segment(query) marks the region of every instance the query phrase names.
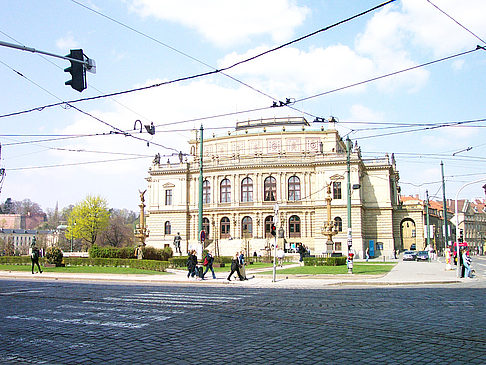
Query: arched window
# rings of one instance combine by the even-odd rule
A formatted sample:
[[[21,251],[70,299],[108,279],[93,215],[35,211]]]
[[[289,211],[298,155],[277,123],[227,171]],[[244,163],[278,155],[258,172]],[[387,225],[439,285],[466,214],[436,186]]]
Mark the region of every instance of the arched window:
[[[253,200],[253,183],[251,178],[247,177],[242,180],[241,187],[241,202],[252,202]]]
[[[336,217],[334,218],[334,222],[335,230],[337,230],[338,232],[342,232],[342,219],[340,217]]]
[[[229,179],[226,178],[222,180],[220,186],[220,202],[223,203],[227,203],[231,202],[231,184]]]
[[[301,237],[301,230],[300,219],[298,216],[294,215],[289,218],[289,237]]]
[[[273,216],[267,216],[265,219],[264,223],[265,229],[265,237],[274,237],[272,236],[271,235],[271,227],[273,223]]]
[[[230,221],[228,217],[224,217],[221,219],[220,226],[220,232],[221,238],[226,238],[230,236]]]
[[[166,235],[170,235],[171,233],[171,225],[170,221],[166,221],[164,225],[164,234]]]
[[[301,199],[300,183],[300,179],[296,176],[293,176],[289,178],[288,183],[288,200],[291,201],[297,201]]]
[[[209,238],[210,228],[210,222],[208,218],[204,217],[203,216],[202,223],[202,231],[203,229],[206,233],[206,238]]]
[[[276,179],[272,176],[268,176],[264,181],[264,201],[276,201]]]
[[[243,238],[247,238],[252,237],[252,218],[248,216],[245,216],[242,220],[242,236]],[[249,236],[245,237],[245,234]]]
[[[203,187],[202,185],[203,193],[203,204],[209,204],[210,202],[210,193],[211,195],[210,188],[210,183],[206,178],[203,182]]]

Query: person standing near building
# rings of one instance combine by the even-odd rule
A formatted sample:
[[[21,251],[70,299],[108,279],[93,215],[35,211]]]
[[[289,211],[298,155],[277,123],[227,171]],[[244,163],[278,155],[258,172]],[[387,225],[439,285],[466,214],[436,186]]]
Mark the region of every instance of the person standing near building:
[[[187,266],[188,272],[187,277],[194,277],[196,273],[195,270],[196,270],[197,262],[197,257],[195,254],[195,250],[190,250],[192,251],[189,251],[187,262]]]
[[[39,259],[40,253],[39,255],[39,250],[36,246],[36,239],[34,235],[31,247],[32,250],[31,254],[32,270],[32,274],[34,274],[34,268],[36,263],[38,268],[39,273],[41,273],[43,272],[39,264]]]
[[[180,243],[181,241],[181,237],[179,232],[177,232],[176,236],[174,238],[173,245],[174,243],[176,253],[182,254],[181,253]]]
[[[366,262],[368,262],[370,257],[369,254],[369,249],[367,246],[366,251]]]
[[[244,279],[240,272],[239,265],[239,254],[237,251],[236,253],[232,260],[231,265],[231,271],[227,279],[229,281],[231,281],[231,276],[236,272],[240,280],[241,281],[245,280]]]
[[[208,271],[210,269],[212,273],[213,279],[216,279],[215,273],[213,267],[214,258],[210,251],[208,251],[205,257],[203,264],[203,266],[206,266],[206,268],[203,274],[202,273],[202,278],[204,281],[204,277],[205,275]]]

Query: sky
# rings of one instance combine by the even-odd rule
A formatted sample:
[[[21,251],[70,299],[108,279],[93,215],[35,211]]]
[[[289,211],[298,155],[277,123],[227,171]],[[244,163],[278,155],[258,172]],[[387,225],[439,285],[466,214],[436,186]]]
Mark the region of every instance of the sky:
[[[70,63],[62,59],[0,46],[0,141],[2,145],[0,166],[6,173],[0,195],[0,201],[29,199],[40,204],[44,210],[79,203],[89,194],[104,197],[110,207],[138,211],[139,191],[146,188],[149,168],[156,153],[177,162],[177,151],[188,152],[188,141],[202,124],[207,134],[234,128],[236,122],[270,117],[303,116],[311,123],[316,118],[336,117],[339,134],[349,137],[361,147],[363,158],[373,158],[395,153],[402,194],[442,199],[441,164],[443,160],[447,199],[454,199],[463,185],[483,179],[460,190],[459,199],[485,198],[482,186],[486,181],[486,51],[476,46],[486,46],[486,2],[482,0],[403,0],[387,4],[358,17],[354,16],[380,5],[383,1],[324,0],[314,1],[268,0],[177,0],[3,0],[0,41],[21,45],[61,56],[69,54],[70,49],[83,49],[85,55],[96,61],[96,74],[87,73],[88,88],[80,93],[63,84],[71,77],[64,70]],[[222,72],[212,72],[306,36],[310,36]],[[156,132],[154,136],[133,129],[138,119],[144,126],[154,122]],[[271,108],[272,102],[293,100],[291,107]],[[161,84],[165,84],[114,96],[106,95]],[[165,82],[210,72],[206,75],[170,83]],[[76,100],[101,96],[84,102]],[[113,131],[130,132],[128,136]]]

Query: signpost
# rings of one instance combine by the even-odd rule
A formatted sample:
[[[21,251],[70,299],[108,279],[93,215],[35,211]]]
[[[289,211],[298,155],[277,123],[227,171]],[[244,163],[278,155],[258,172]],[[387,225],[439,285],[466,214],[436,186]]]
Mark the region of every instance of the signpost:
[[[272,282],[276,282],[276,256],[277,240],[277,236],[275,233],[274,240],[274,246],[273,265],[273,277]],[[274,206],[274,213],[273,222],[275,226],[276,228],[279,222],[278,214],[279,210],[279,206],[280,205],[276,204]]]

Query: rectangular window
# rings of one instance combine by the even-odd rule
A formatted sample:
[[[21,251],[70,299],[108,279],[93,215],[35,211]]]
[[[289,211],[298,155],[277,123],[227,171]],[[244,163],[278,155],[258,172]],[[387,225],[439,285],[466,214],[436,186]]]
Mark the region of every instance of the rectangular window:
[[[165,191],[165,205],[172,205],[172,191],[173,190],[169,189]]]
[[[333,199],[342,199],[341,186],[341,182],[333,182]]]

